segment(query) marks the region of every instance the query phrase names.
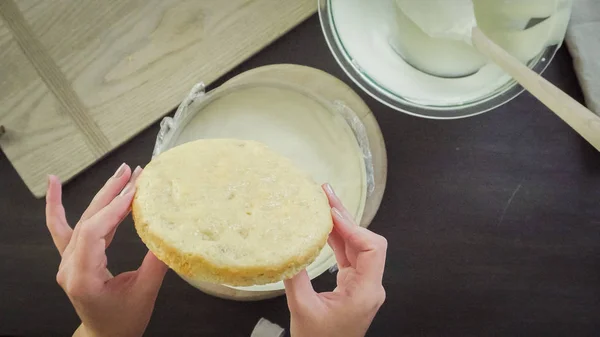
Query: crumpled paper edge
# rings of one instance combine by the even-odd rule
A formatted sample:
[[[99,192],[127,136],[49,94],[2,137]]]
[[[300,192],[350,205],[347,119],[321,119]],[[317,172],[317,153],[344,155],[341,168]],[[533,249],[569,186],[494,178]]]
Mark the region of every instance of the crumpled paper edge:
[[[250,337],[283,337],[286,331],[278,325],[264,318],[261,318],[256,325]]]

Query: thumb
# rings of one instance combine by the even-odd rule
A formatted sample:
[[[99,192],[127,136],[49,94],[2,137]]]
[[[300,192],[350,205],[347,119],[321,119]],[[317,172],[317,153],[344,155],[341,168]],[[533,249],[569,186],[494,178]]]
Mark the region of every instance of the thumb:
[[[137,281],[140,282],[140,287],[152,293],[157,293],[161,286],[165,275],[168,269],[168,267],[161,261],[150,251],[148,251],[141,265],[138,269]]]
[[[286,295],[289,309],[292,312],[296,311],[299,308],[309,304],[317,298],[316,293],[313,288],[309,277],[305,269],[292,278],[284,281]]]

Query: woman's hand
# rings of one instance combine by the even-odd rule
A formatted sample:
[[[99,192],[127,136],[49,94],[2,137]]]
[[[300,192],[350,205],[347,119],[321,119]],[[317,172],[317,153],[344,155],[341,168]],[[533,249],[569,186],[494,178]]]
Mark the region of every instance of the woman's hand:
[[[46,217],[48,229],[62,258],[57,275],[57,281],[67,294],[82,322],[75,334],[85,336],[141,336],[145,330],[150,319],[158,292],[168,268],[149,251],[138,270],[124,273],[113,277],[107,269],[107,257],[104,251],[110,244],[120,222],[128,215],[135,190],[135,180],[143,170],[139,167],[132,173],[128,165],[123,164],[96,195],[73,230],[68,224],[61,198],[61,185],[56,177],[50,175],[47,194]]]
[[[334,228],[327,241],[334,250],[339,269],[337,276],[337,286],[333,292],[316,294],[305,270],[293,278],[285,281],[285,285],[288,304],[291,314],[291,337],[313,337],[317,336],[338,337],[364,337],[374,317],[385,299],[385,292],[382,283],[387,247],[386,239],[364,228],[357,226],[349,213],[344,207],[329,185],[324,185],[324,189],[329,199],[334,224]]]

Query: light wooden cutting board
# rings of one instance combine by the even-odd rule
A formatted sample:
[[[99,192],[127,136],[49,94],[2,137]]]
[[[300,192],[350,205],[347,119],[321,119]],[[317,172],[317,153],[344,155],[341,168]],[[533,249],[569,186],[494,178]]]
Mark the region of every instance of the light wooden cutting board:
[[[295,26],[316,11],[317,0],[60,0],[0,0],[0,123],[6,131],[0,138],[0,146],[34,195],[41,197],[45,192],[47,174],[56,174],[65,182],[138,133],[174,108],[194,84],[200,81],[210,83]]]

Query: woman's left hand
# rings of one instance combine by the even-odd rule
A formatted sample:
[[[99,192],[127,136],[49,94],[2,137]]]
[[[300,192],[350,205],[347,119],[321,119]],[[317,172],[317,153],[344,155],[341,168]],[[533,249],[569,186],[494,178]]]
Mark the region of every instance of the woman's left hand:
[[[54,242],[62,258],[56,279],[68,296],[82,322],[75,335],[96,336],[142,336],[150,319],[158,293],[168,267],[152,254],[148,252],[141,265],[136,271],[126,272],[113,277],[107,269],[107,258],[105,250],[110,244],[119,224],[129,213],[135,190],[135,180],[142,171],[139,167],[132,173],[130,167],[123,164],[96,195],[73,229],[68,225],[62,203],[62,189],[58,178],[50,175],[46,200],[46,221]]]

